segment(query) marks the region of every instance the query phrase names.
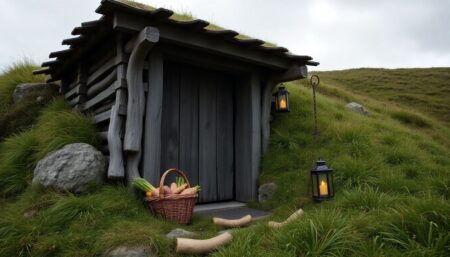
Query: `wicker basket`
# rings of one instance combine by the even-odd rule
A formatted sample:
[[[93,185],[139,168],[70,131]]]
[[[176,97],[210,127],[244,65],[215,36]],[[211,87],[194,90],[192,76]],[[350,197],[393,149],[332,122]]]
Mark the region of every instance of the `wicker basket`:
[[[197,194],[183,195],[177,194],[165,196],[164,197],[163,190],[165,179],[170,172],[175,172],[182,176],[187,184],[187,188],[190,188],[191,186],[185,174],[180,170],[172,168],[164,172],[160,180],[159,193],[159,197],[148,197],[144,198],[145,203],[149,206],[153,214],[167,220],[175,221],[181,224],[188,224],[191,220],[193,212],[194,207],[198,196]]]

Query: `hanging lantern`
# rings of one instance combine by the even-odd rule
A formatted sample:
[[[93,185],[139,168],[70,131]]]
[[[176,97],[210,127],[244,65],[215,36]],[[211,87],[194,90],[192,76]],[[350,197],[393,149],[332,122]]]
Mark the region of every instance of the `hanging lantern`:
[[[313,199],[317,201],[329,200],[329,199],[333,198],[334,194],[333,181],[333,170],[329,168],[324,160],[320,160],[316,162],[315,167],[311,170],[312,192]]]
[[[285,87],[284,86],[280,86],[278,89],[278,91],[274,94],[275,98],[275,103],[276,111],[279,112],[288,112],[290,111],[289,106],[289,93]]]

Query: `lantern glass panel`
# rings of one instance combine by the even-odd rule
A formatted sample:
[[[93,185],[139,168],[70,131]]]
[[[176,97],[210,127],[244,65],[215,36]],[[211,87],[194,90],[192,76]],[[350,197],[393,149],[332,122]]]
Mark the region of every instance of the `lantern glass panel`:
[[[325,197],[329,196],[328,178],[327,174],[319,174],[319,181],[318,179],[319,187],[319,191],[320,197]]]
[[[312,174],[311,176],[312,178],[312,182],[313,196],[317,197],[319,196],[318,191],[318,181],[317,176],[316,174]]]

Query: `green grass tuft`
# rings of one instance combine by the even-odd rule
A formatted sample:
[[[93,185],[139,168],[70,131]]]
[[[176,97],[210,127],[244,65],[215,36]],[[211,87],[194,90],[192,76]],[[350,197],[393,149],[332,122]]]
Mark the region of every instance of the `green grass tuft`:
[[[58,149],[67,144],[81,142],[87,143],[98,147],[98,142],[95,125],[87,118],[81,114],[70,110],[69,106],[61,100],[57,100],[43,110],[41,115],[38,119],[36,126],[31,129],[8,138],[4,142],[0,143],[0,182],[0,194],[5,195],[13,195],[22,192],[29,184],[32,177],[33,170],[37,162],[50,152]]]

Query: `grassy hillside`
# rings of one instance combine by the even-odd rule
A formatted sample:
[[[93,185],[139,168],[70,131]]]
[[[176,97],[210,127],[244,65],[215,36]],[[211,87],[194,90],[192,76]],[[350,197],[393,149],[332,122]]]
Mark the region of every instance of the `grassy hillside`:
[[[336,71],[316,72],[327,84],[343,88],[360,95],[364,95],[400,106],[407,108],[413,108],[442,121],[450,126],[450,68],[426,68],[404,69],[380,69],[362,68],[360,69],[355,69]]]
[[[268,229],[266,220],[259,221],[248,227],[235,232],[233,243],[210,255],[215,256],[437,256],[445,256],[450,250],[450,147],[444,141],[450,137],[449,130],[434,119],[371,97],[355,94],[342,87],[337,87],[324,79],[318,99],[320,141],[317,146],[319,154],[335,171],[336,197],[330,202],[314,203],[310,197],[309,170],[313,164],[311,135],[312,129],[311,92],[305,81],[287,84],[291,97],[291,113],[274,114],[269,152],[264,156],[259,183],[273,181],[279,185],[274,199],[264,204],[252,203],[255,207],[273,210],[272,220],[282,221],[294,210],[302,206],[307,215],[279,230]],[[163,236],[172,229],[178,227],[197,232],[200,238],[207,238],[222,230],[207,219],[196,217],[191,226],[180,226],[151,217],[140,202],[133,199],[122,185],[110,185],[100,188],[94,188],[87,194],[80,196],[29,186],[31,168],[21,169],[23,163],[33,164],[36,153],[44,154],[47,150],[58,148],[66,138],[71,141],[76,132],[69,129],[74,122],[58,122],[52,137],[59,138],[58,144],[32,136],[27,140],[29,132],[41,135],[53,124],[69,114],[54,118],[46,113],[65,108],[55,104],[42,111],[46,119],[40,118],[35,128],[9,138],[0,145],[0,182],[4,188],[20,188],[14,195],[3,195],[0,202],[0,256],[100,256],[109,249],[119,245],[141,245],[153,247],[159,256],[174,256],[174,242]],[[372,114],[367,117],[345,109],[346,99],[363,101]],[[77,137],[87,141],[93,133],[89,124],[80,120],[78,129],[87,132]],[[23,170],[21,180],[6,180],[1,174],[16,174],[10,169]],[[411,122],[399,117],[397,113],[403,113]],[[10,157],[11,147],[17,153]],[[2,169],[4,162],[9,165]]]

